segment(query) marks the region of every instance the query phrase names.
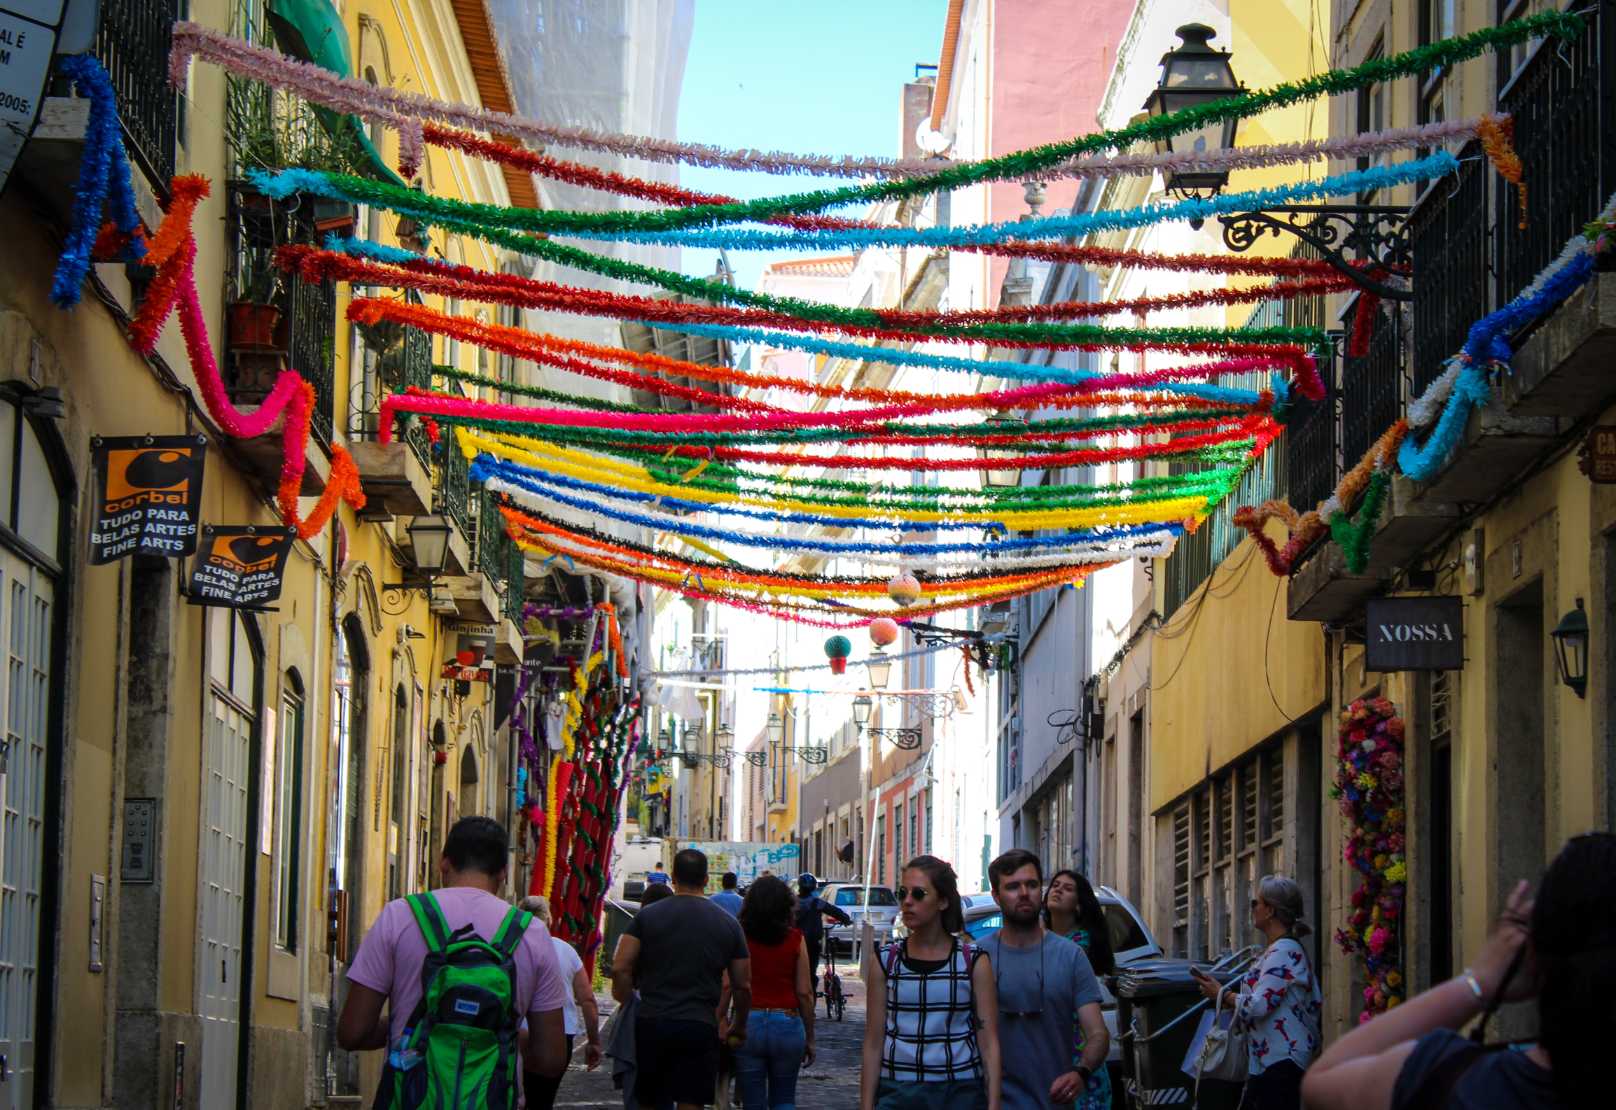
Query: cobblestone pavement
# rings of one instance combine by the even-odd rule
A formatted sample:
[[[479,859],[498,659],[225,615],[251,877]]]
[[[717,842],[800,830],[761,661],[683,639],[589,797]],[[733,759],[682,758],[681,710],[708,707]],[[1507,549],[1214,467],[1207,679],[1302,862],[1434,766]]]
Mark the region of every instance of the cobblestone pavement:
[[[856,1110],[858,1099],[858,1078],[864,1023],[863,989],[851,970],[840,967],[849,1001],[843,1022],[826,1020],[823,1000],[819,1000],[815,1026],[817,1055],[815,1063],[800,1073],[796,1104],[799,1110]],[[607,1060],[594,1073],[584,1070],[581,1044],[563,1081],[555,1104],[556,1108],[622,1108],[622,1093],[613,1087]],[[608,993],[597,996],[603,1024],[615,1006]],[[732,1110],[742,1110],[738,1097],[732,1101]]]

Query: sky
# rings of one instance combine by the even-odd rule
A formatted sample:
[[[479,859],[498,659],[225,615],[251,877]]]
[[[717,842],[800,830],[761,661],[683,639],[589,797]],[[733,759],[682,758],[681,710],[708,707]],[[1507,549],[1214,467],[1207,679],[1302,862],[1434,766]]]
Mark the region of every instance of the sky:
[[[681,140],[810,154],[860,154],[894,157],[899,153],[901,87],[914,79],[916,63],[937,64],[948,0],[820,0],[816,3],[745,0],[696,0],[694,28],[679,108],[678,136]],[[770,175],[682,165],[680,185],[750,199],[829,185],[836,179]],[[739,285],[752,289],[764,264],[784,257],[777,252],[730,252]],[[715,270],[716,251],[687,248],[682,253],[684,272],[707,277]]]

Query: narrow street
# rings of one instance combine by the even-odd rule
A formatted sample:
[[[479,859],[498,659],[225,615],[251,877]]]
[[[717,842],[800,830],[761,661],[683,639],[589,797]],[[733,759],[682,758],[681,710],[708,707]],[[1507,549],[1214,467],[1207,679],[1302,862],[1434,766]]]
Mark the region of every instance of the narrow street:
[[[817,1056],[814,1064],[801,1072],[795,1105],[801,1110],[846,1110],[857,1105],[860,1047],[864,1031],[863,986],[850,971],[843,971],[843,983],[849,999],[843,1022],[826,1021],[823,1000],[819,999],[815,1025]],[[570,1065],[555,1104],[556,1108],[602,1108],[623,1106],[622,1093],[613,1087],[608,1061],[594,1072],[585,1071],[581,1046]],[[615,1007],[608,991],[597,995],[603,1025]],[[730,1105],[740,1110],[738,1093]]]

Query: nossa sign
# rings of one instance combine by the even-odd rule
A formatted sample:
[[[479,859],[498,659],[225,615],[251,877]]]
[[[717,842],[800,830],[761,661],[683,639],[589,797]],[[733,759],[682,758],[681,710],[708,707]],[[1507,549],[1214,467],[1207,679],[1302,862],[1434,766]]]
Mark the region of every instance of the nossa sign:
[[[1463,669],[1463,600],[1455,596],[1438,597],[1408,597],[1371,599],[1366,605],[1366,669],[1376,671],[1433,670],[1454,670]]]

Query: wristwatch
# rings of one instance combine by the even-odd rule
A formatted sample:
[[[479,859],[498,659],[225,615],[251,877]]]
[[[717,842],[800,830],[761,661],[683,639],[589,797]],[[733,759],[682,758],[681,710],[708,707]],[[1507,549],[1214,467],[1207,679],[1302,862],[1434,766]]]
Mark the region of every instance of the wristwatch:
[[[1093,1074],[1091,1070],[1085,1065],[1080,1063],[1076,1065],[1075,1069],[1081,1077],[1084,1090],[1086,1090]]]

